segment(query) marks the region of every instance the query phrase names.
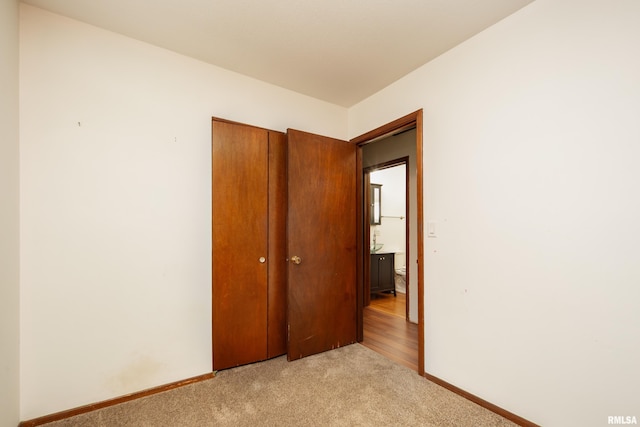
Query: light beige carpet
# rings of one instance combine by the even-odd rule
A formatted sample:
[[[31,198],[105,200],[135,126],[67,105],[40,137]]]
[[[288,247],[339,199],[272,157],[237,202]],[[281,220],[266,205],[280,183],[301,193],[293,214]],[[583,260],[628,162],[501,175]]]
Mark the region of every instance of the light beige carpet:
[[[77,426],[105,427],[124,426],[413,426],[515,426],[511,422],[421,377],[415,372],[391,361],[359,344],[355,344],[292,362],[287,362],[285,356],[268,361],[218,372],[216,378],[49,424],[48,427]]]

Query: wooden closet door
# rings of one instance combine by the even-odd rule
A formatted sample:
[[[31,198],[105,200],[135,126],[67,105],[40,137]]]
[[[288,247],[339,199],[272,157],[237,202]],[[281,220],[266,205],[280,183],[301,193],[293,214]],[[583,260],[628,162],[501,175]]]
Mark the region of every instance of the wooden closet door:
[[[267,359],[285,354],[287,350],[287,323],[286,319],[287,311],[287,236],[287,141],[286,134],[269,130],[269,160],[268,239],[268,306]]]
[[[268,130],[214,120],[212,127],[212,275],[213,369],[217,370],[266,359],[267,353],[268,251]]]

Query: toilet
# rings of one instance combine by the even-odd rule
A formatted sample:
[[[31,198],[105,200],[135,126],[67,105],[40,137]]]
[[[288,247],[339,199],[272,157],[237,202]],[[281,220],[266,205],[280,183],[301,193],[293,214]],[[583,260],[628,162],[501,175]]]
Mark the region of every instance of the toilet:
[[[406,260],[404,252],[396,252],[395,255],[394,263],[396,267],[395,270],[395,282],[396,292],[406,294]]]

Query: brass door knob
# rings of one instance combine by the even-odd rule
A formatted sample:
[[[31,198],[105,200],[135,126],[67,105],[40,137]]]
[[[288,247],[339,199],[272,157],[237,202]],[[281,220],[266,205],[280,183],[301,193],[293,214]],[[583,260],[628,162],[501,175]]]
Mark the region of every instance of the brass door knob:
[[[290,261],[297,265],[299,265],[301,262],[301,258],[298,256],[292,256],[290,259],[292,260]]]

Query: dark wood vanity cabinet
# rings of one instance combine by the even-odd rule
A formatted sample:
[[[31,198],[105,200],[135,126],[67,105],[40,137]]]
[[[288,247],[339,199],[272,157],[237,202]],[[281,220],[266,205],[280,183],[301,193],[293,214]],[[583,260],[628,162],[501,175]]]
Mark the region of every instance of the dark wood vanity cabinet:
[[[388,291],[392,291],[396,296],[395,283],[394,254],[392,253],[371,253],[370,268],[370,290],[371,294]]]

